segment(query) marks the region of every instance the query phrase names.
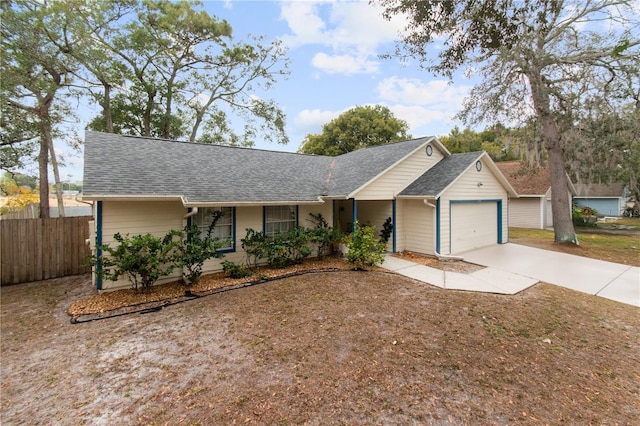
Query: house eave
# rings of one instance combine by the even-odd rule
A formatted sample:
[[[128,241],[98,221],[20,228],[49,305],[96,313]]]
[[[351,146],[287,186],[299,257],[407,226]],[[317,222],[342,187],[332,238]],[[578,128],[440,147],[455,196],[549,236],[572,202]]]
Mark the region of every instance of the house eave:
[[[439,195],[397,195],[396,198],[399,199],[437,199]]]
[[[89,195],[83,194],[82,199],[84,200],[99,201],[103,201],[107,200],[112,201],[180,201],[184,203],[185,199],[182,195],[158,195],[154,194],[146,195],[134,194],[136,195],[126,194],[95,194]]]
[[[318,197],[314,200],[298,200],[294,199],[288,200],[272,200],[268,201],[262,200],[240,201],[238,200],[216,201],[191,201],[181,195],[136,195],[114,194],[95,194],[91,195],[84,195],[82,200],[101,201],[179,201],[186,207],[212,207],[235,206],[265,206],[288,205],[316,205],[325,203],[324,197]]]

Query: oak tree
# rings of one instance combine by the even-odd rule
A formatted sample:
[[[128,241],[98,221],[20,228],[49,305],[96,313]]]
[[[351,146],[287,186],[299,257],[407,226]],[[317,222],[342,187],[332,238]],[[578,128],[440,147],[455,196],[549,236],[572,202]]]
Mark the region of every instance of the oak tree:
[[[412,138],[408,133],[408,123],[395,117],[388,107],[380,105],[373,106],[357,106],[348,110],[321,127],[323,131],[319,134],[308,134],[298,150],[302,153],[321,155],[336,156],[362,148],[406,140]]]
[[[637,73],[639,57],[638,13],[629,0],[503,0],[480,2],[473,0],[378,0],[385,8],[384,16],[388,18],[398,15],[405,15],[407,23],[402,41],[395,53],[419,59],[423,67],[432,72],[450,77],[461,68],[478,75],[482,80],[472,91],[460,115],[469,125],[497,121],[508,122],[523,118],[535,120],[539,142],[547,153],[552,180],[552,199],[555,240],[559,242],[578,242],[572,222],[567,182],[565,178],[565,147],[562,136],[569,126],[563,119],[571,110],[581,107],[585,99],[597,92],[608,92],[612,96],[625,96],[616,82],[628,79],[630,74]],[[576,90],[576,86],[586,83],[589,87]]]

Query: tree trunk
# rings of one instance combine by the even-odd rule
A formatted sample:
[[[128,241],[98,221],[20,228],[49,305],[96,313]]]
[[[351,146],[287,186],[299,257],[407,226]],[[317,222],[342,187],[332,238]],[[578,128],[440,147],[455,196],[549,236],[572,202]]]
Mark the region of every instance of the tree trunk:
[[[104,88],[104,98],[102,104],[103,111],[103,115],[105,120],[105,127],[107,133],[114,133],[113,128],[113,122],[111,110],[110,96],[111,86],[107,82],[103,81],[102,83]]]
[[[560,142],[560,137],[557,125],[553,121],[550,124],[542,126],[543,137],[549,157],[549,168],[551,176],[551,192],[552,210],[555,238],[555,242],[571,242],[578,245],[577,236],[573,224],[571,210],[570,195],[565,168],[564,150],[562,148]],[[550,117],[546,121],[552,121]]]
[[[538,120],[540,135],[549,156],[549,167],[551,176],[552,208],[553,223],[556,243],[571,242],[578,245],[577,237],[572,221],[570,196],[565,167],[564,151],[561,145],[561,135],[557,124],[554,120],[550,108],[550,96],[539,68],[532,63],[528,76],[534,106]]]
[[[154,106],[154,100],[156,92],[155,90],[148,90],[147,93],[147,100],[145,108],[143,114],[143,136],[150,137],[151,135],[151,129],[152,113]]]
[[[54,178],[59,217],[65,217],[64,205],[63,192],[62,184],[60,180],[58,164],[55,152],[52,138],[50,138],[48,142],[49,142],[49,153],[53,171],[54,175]]]
[[[39,203],[40,213],[40,218],[47,219],[45,218],[50,218],[49,197],[48,163],[48,143],[47,145],[43,131],[40,138],[40,149],[38,157],[39,169],[39,195],[40,199]]]
[[[204,114],[204,110],[200,111],[199,109],[196,114],[195,121],[192,127],[191,133],[190,135],[189,142],[196,142],[196,139],[197,133],[202,122]]]

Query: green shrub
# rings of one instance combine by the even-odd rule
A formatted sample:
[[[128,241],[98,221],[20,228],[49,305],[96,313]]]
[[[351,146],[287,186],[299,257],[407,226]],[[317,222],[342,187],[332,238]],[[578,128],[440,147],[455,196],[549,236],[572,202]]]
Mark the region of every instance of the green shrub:
[[[283,268],[295,264],[301,263],[311,254],[311,250],[308,246],[311,236],[309,231],[301,227],[296,227],[288,231],[267,239],[265,254],[268,263],[271,267],[278,268]]]
[[[253,268],[257,267],[257,264],[260,259],[264,259],[266,255],[266,250],[267,238],[263,233],[247,227],[245,238],[241,239],[241,245],[247,256],[247,265],[249,268]]]
[[[265,259],[269,265],[275,268],[282,268],[303,262],[305,258],[311,254],[311,250],[308,246],[311,237],[309,231],[301,227],[297,227],[287,232],[276,235],[272,237],[267,237],[263,234],[252,229],[247,229],[247,235],[242,240],[242,246],[247,255],[247,263],[249,267],[255,267],[260,259]]]
[[[172,230],[163,238],[155,237],[150,234],[129,236],[122,237],[118,232],[113,238],[120,244],[114,249],[107,244],[97,246],[103,253],[101,257],[92,256],[91,264],[96,267],[96,273],[98,277],[116,282],[120,276],[126,276],[134,289],[145,291],[151,288],[156,281],[162,277],[170,275],[176,267],[175,260],[175,250],[179,246],[181,233]]]
[[[309,212],[310,220],[314,225],[314,227],[308,230],[311,243],[316,244],[317,250],[317,257],[322,257],[332,253],[333,246],[340,241],[341,237],[339,230],[329,226],[328,223],[321,213],[315,214]]]
[[[222,265],[224,273],[228,276],[235,279],[248,277],[252,274],[251,270],[245,265],[239,264],[229,261],[223,261]]]
[[[346,256],[346,260],[353,265],[357,270],[362,269],[366,266],[374,266],[383,262],[384,258],[385,245],[376,234],[374,227],[361,225],[356,221],[354,232],[346,239],[346,245],[348,250]]]
[[[211,259],[224,257],[224,254],[219,252],[219,249],[228,243],[228,240],[222,240],[212,236],[213,231],[218,221],[225,214],[221,211],[215,211],[210,224],[204,237],[199,228],[193,225],[185,227],[182,234],[182,243],[177,247],[176,258],[176,266],[183,267],[187,269],[185,284],[189,285],[202,275],[202,268],[205,261]]]

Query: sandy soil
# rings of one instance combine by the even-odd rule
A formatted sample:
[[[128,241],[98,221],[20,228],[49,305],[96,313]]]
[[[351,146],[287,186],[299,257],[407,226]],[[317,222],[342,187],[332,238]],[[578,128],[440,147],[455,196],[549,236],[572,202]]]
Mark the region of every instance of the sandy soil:
[[[0,421],[3,425],[42,424],[74,425],[149,424],[390,424],[635,424],[640,416],[640,316],[637,308],[541,283],[513,297],[443,290],[386,272],[340,272],[303,275],[194,299],[143,314],[135,314],[71,325],[66,311],[72,302],[93,295],[88,275],[1,288],[1,382]]]

